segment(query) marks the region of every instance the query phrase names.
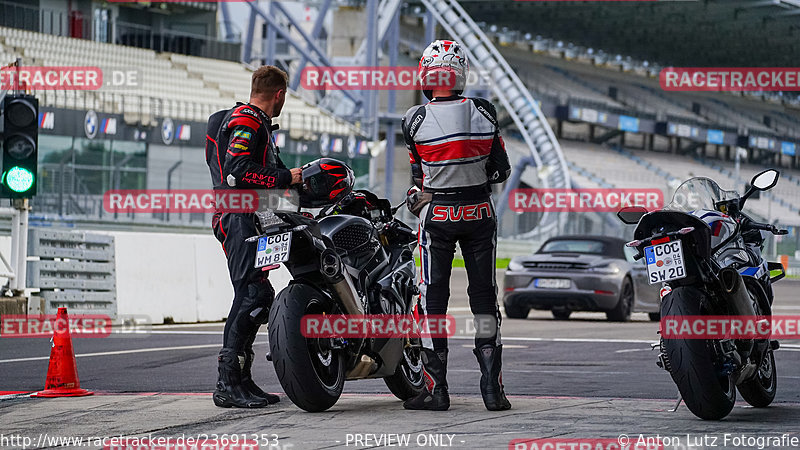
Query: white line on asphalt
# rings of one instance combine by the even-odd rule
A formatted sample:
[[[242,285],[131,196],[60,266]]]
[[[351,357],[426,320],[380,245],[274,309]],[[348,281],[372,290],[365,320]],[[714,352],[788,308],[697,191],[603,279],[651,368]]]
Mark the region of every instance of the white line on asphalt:
[[[552,342],[563,342],[586,343],[619,343],[646,344],[657,343],[657,341],[651,340],[621,339],[580,338],[548,338],[526,337],[511,337],[501,336],[501,339],[505,341],[529,341]],[[453,336],[448,339],[473,339],[473,337],[461,336]]]
[[[223,322],[206,322],[204,323],[196,323],[174,324],[165,325],[159,324],[149,324],[153,326],[164,329],[181,328],[203,327],[208,326],[220,326],[224,327],[225,323]]]
[[[607,371],[597,371],[575,370],[525,370],[503,369],[503,373],[522,373],[567,374],[606,374],[619,375],[630,374],[633,372]],[[479,372],[479,369],[470,370],[472,369],[448,369],[448,372],[469,372],[467,373]]]
[[[530,341],[553,342],[597,343],[619,343],[638,344],[636,343],[647,344],[658,342],[651,340],[621,339],[580,338],[551,338],[529,337],[510,337],[502,336],[502,340],[513,341]],[[219,335],[222,331],[209,331],[205,330],[191,331],[166,330],[162,331],[155,330],[153,331],[132,332],[126,331],[121,331],[113,333],[123,335],[127,334],[134,335],[161,334],[168,335],[172,334],[191,335]],[[471,340],[475,338],[468,336],[453,336],[449,339]]]
[[[175,330],[151,330],[143,329],[135,331],[112,330],[111,334],[130,335],[147,335],[151,334],[172,335],[220,335],[224,332],[221,330],[216,331],[206,330],[189,331]]]
[[[22,392],[24,393],[12,394],[4,395],[0,396],[0,401],[3,400],[7,400],[17,398],[30,396],[30,392]]]
[[[644,340],[608,339],[582,338],[546,338],[524,337],[502,337],[502,339],[507,341],[552,342],[593,343],[624,343],[628,344],[633,343],[647,344],[654,343],[654,341]],[[203,345],[196,345],[135,349],[81,354],[77,354],[76,357],[112,356],[116,355],[151,352],[165,351],[186,350],[219,347],[220,344],[205,344]],[[0,360],[0,364],[7,363],[48,360],[49,356],[20,358]],[[780,349],[788,351],[800,351],[800,345],[794,344],[782,344]],[[472,340],[472,337],[460,336],[454,336],[449,339]],[[253,345],[264,345],[268,342],[257,342]],[[626,349],[630,351],[635,351],[639,349]],[[190,334],[193,332],[185,332],[185,334]],[[624,351],[617,351],[618,354]],[[640,349],[643,351],[650,349]],[[207,332],[201,332],[203,335]]]
[[[626,353],[633,352],[652,351],[652,349],[648,348],[638,348],[636,349],[628,349],[616,350],[615,353]]]
[[[513,349],[525,349],[529,348],[529,347],[525,345],[505,344],[503,346],[504,350]],[[475,345],[469,344],[463,344],[462,347],[465,348],[473,349]]]
[[[166,351],[185,350],[209,348],[220,348],[222,344],[205,344],[203,345],[175,346],[176,347],[162,347],[135,349],[114,351],[78,354],[77,353],[76,358],[84,357],[109,356],[137,353],[155,352]],[[0,363],[25,362],[29,361],[48,360],[50,356],[45,356],[41,357],[35,357],[0,360]],[[255,342],[254,345],[263,345],[267,342]]]

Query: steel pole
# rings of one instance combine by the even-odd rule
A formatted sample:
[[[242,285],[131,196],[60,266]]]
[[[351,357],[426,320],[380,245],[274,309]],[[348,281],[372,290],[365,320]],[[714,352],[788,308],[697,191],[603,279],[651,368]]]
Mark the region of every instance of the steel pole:
[[[277,33],[274,25],[267,22],[267,34],[265,37],[266,41],[265,43],[266,47],[265,54],[265,64],[274,65],[276,61],[276,45]],[[275,0],[269,2],[269,15],[274,18],[276,15],[277,8]]]
[[[385,197],[392,202],[395,140],[395,121],[391,120],[387,123],[386,132],[386,153],[385,176]],[[392,69],[397,67],[399,40],[399,15],[396,11],[391,22],[388,43],[389,65]],[[388,92],[387,107],[387,112],[391,115],[395,112],[396,102],[396,91],[393,89]]]
[[[23,295],[26,287],[27,255],[28,221],[28,216],[29,204],[28,199],[15,200],[15,208],[19,209],[18,222],[18,232],[17,261],[15,271],[16,290],[13,294],[17,295]]]
[[[250,64],[252,57],[252,45],[255,35],[256,12],[251,11],[248,24],[245,41],[244,40],[242,59],[245,64]]]
[[[172,183],[172,176],[174,171],[182,164],[183,160],[179,160],[169,168],[167,172],[167,181],[166,183],[168,194],[171,193]],[[165,213],[165,219],[168,221],[170,217],[170,211],[167,210]],[[179,213],[179,219],[181,216]]]
[[[425,40],[423,45],[426,47],[435,39],[436,21],[432,13],[427,9],[424,17],[425,31]]]
[[[365,38],[367,42],[366,57],[366,65],[371,68],[378,66],[378,29],[377,25],[378,11],[378,0],[367,0],[366,13],[367,26]],[[365,121],[369,126],[369,135],[372,140],[377,140],[378,136],[379,121],[377,115],[377,90],[369,89],[365,92],[367,101],[365,112]]]
[[[318,10],[318,15],[311,33],[311,39],[317,39],[323,27],[326,16],[332,0],[324,0],[323,4]],[[296,90],[300,84],[302,71],[309,62],[308,58],[304,55],[296,69],[296,72],[292,79],[290,86],[291,90]],[[312,50],[309,44],[305,49],[310,52]]]
[[[11,229],[11,245],[10,264],[15,277],[9,281],[9,286],[11,290],[15,292],[18,288],[18,268],[20,236],[20,223],[19,210],[15,208],[12,216]]]

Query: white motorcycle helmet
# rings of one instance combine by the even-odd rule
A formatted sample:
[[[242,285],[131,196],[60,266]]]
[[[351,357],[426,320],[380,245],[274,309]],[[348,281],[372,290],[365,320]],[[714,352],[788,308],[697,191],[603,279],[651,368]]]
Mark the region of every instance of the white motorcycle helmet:
[[[467,55],[459,43],[449,40],[436,40],[425,49],[420,60],[418,74],[424,95],[431,101],[434,86],[443,87],[453,91],[459,96],[465,89],[469,66]]]

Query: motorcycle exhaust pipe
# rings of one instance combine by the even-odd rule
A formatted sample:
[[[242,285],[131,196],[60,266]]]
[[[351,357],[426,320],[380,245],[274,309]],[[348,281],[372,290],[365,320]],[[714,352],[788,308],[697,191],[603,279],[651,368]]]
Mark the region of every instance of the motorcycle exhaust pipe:
[[[729,299],[734,315],[747,316],[751,317],[756,315],[752,301],[741,276],[737,271],[729,267],[722,269],[719,273],[719,280],[724,294]]]
[[[353,369],[346,373],[346,380],[350,380],[361,379],[365,378],[376,371],[378,369],[378,365],[375,360],[371,357],[366,355],[361,355],[359,361]]]
[[[347,313],[353,315],[363,315],[365,312],[359,296],[350,276],[344,269],[341,259],[333,250],[325,249],[320,257],[320,266],[323,276],[341,302],[342,305]]]
[[[722,290],[729,300],[733,314],[739,316],[747,316],[752,317],[756,315],[753,302],[741,276],[736,270],[729,267],[721,270],[719,274],[719,278]],[[755,343],[752,339],[737,339],[735,346],[739,356],[739,363],[743,365],[736,370],[733,374],[735,384],[739,385],[743,382],[751,379],[756,372],[758,368],[757,364],[747,362],[749,356],[753,351]]]

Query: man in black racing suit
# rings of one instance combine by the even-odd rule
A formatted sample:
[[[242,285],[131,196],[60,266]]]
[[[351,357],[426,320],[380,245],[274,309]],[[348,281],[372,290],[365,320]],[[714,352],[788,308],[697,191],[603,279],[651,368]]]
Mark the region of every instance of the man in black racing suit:
[[[419,239],[420,259],[420,315],[446,315],[450,292],[449,284],[456,243],[460,245],[468,277],[468,293],[471,310],[477,321],[488,321],[492,332],[476,335],[474,352],[482,373],[480,387],[485,407],[489,410],[504,410],[512,407],[504,394],[501,375],[500,317],[495,278],[495,259],[497,220],[489,184],[503,182],[510,175],[510,165],[502,139],[499,135],[495,107],[486,99],[461,97],[468,67],[465,53],[458,43],[446,40],[433,42],[424,52],[420,64],[420,79],[425,80],[428,75],[445,72],[455,76],[455,84],[448,88],[423,86],[423,91],[431,103],[413,107],[404,115],[402,128],[411,159],[412,177],[421,192],[410,191],[409,208],[420,217]],[[427,390],[404,403],[405,409],[447,410],[450,404],[446,376],[448,350],[446,337],[422,337],[422,358]],[[476,330],[487,329],[481,324],[476,324]]]
[[[253,344],[261,324],[265,323],[275,294],[265,272],[254,268],[257,243],[244,240],[257,234],[252,213],[230,212],[218,205],[212,220],[213,233],[221,243],[226,256],[229,273],[234,290],[234,299],[224,327],[223,347],[218,356],[219,376],[213,398],[215,405],[222,407],[258,408],[280,401],[276,395],[266,393],[253,382],[251,372],[254,357]],[[286,73],[274,66],[264,66],[255,71],[252,77],[251,97],[248,103],[238,103],[234,108],[217,112],[209,118],[207,130],[206,158],[215,190],[286,188],[301,181],[301,168],[289,169],[281,162],[271,134],[278,127],[272,125],[271,118],[279,115],[284,104],[288,77]]]

